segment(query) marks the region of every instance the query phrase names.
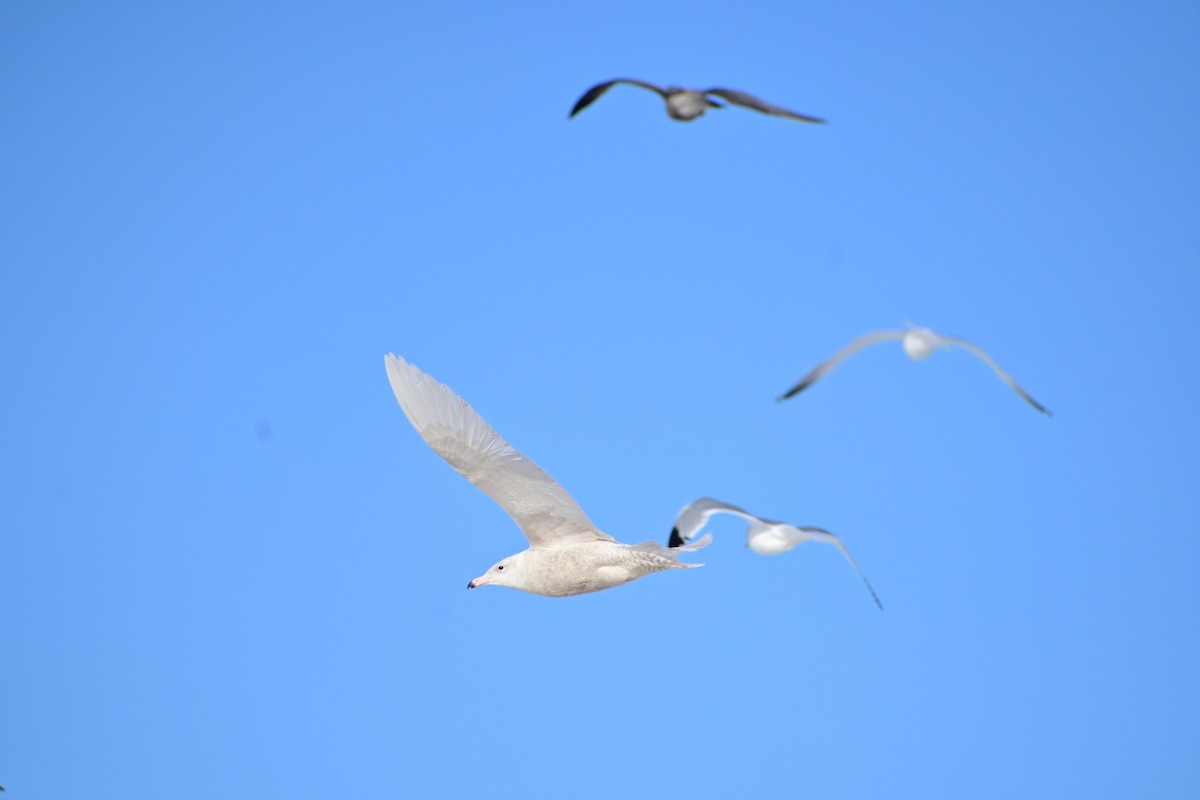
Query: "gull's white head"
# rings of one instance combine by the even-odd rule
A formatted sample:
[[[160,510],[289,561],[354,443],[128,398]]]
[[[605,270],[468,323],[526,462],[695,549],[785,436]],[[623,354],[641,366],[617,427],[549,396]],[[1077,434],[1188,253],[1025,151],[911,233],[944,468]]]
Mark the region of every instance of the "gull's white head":
[[[476,578],[469,583],[467,588],[472,589],[487,585],[503,586],[520,589],[524,587],[524,582],[522,569],[525,553],[523,552],[504,559],[498,562],[490,568],[481,576]]]
[[[943,341],[940,336],[930,329],[910,325],[904,336],[902,343],[906,353],[912,360],[922,360],[928,357],[939,347],[943,345]]]

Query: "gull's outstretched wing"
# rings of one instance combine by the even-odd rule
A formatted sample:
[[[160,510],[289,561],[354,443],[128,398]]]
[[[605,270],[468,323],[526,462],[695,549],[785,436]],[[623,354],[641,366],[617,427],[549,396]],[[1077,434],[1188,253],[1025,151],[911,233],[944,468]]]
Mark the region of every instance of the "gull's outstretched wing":
[[[906,331],[882,331],[865,334],[856,339],[832,357],[817,365],[796,384],[776,400],[781,401],[787,399],[806,389],[831,371],[843,360],[862,348],[885,341],[903,339]]]
[[[385,359],[388,377],[398,402],[413,426],[431,448],[468,480],[495,500],[515,521],[528,539],[532,548],[551,548],[591,541],[614,541],[612,537],[598,531],[572,497],[547,473],[504,441],[468,403],[446,386],[399,357],[389,354]]]
[[[653,91],[665,98],[666,94],[665,90],[653,84],[635,79],[620,78],[601,83],[592,87],[583,94],[576,103],[569,115],[569,119],[573,117],[604,94],[615,84],[622,83],[636,86]]]
[[[1026,391],[983,350],[976,345],[964,339],[958,337],[942,335],[943,339],[953,344],[961,347],[974,354],[990,366],[1001,379],[1032,406],[1048,416],[1052,416],[1052,412],[1032,398]]]
[[[851,564],[865,584],[878,607],[882,610],[883,606],[877,595],[865,575],[840,538],[828,531],[817,527],[805,526],[794,526],[783,523],[772,523],[763,521],[766,525],[770,525],[775,529],[773,533],[784,536],[793,547],[807,541],[815,541],[830,544],[837,547]]]
[[[678,515],[668,541],[668,547],[680,547],[692,539],[715,513],[731,513],[750,521],[758,519],[739,507],[710,498],[701,498],[682,508]]]
[[[731,103],[763,113],[811,123],[825,123],[824,119],[801,114],[766,102],[752,95],[736,90],[721,88],[714,88],[706,91],[706,93],[722,98]]]

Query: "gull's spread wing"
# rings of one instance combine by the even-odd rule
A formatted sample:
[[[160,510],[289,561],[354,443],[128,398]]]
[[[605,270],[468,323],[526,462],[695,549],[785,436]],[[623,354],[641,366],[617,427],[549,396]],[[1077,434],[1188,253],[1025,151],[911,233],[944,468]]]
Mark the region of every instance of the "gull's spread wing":
[[[548,474],[510,445],[463,399],[446,386],[399,357],[389,354],[385,359],[388,377],[398,402],[411,423],[427,444],[456,470],[500,505],[514,520],[526,535],[532,548],[551,548],[592,541],[615,541],[597,530],[571,496]]]
[[[807,526],[794,526],[783,523],[775,523],[776,532],[782,533],[794,546],[807,541],[818,541],[833,545],[839,549],[859,575],[871,594],[878,607],[882,610],[883,606],[877,595],[865,575],[840,538],[834,534],[822,528]]]
[[[601,83],[592,87],[584,93],[577,102],[570,113],[569,117],[573,117],[596,100],[616,84],[621,83],[632,85],[651,90],[663,97],[667,96],[665,90],[653,84],[635,79],[620,78]]]
[[[789,398],[809,387],[831,371],[844,359],[863,348],[880,342],[904,338],[906,331],[883,331],[865,334],[856,339],[832,357],[817,365],[796,384],[777,399],[781,401]]]
[[[707,89],[706,94],[714,95],[734,104],[767,114],[813,123],[825,123],[823,119],[798,113],[766,102],[752,95],[736,90],[721,88]]]
[[[1036,409],[1049,416],[1053,414],[1033,398],[980,347],[962,338],[942,335],[942,338],[973,353],[991,367],[1002,380],[1024,399]]]

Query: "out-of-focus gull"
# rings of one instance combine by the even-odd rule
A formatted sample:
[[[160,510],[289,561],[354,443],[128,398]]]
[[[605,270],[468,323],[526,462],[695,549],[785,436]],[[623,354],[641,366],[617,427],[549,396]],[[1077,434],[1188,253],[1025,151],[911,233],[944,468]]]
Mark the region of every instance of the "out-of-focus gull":
[[[695,536],[714,514],[728,513],[742,518],[748,522],[747,546],[755,552],[764,555],[777,555],[788,551],[805,542],[816,541],[836,546],[854,568],[870,592],[878,607],[882,610],[882,604],[868,580],[839,537],[821,528],[806,526],[797,526],[758,517],[737,506],[710,498],[701,498],[686,506],[679,512],[669,538],[669,547],[674,548],[684,546]]]
[[[798,113],[766,102],[752,95],[736,90],[721,88],[702,90],[671,86],[664,88],[641,80],[626,78],[619,78],[595,85],[585,92],[576,103],[568,117],[573,117],[600,97],[616,84],[626,84],[640,87],[658,93],[665,101],[667,114],[675,120],[689,121],[701,116],[710,108],[722,108],[722,104],[711,99],[710,95],[720,98],[728,102],[766,114],[812,123],[824,123],[823,119]]]
[[[701,566],[678,561],[678,554],[703,548],[711,541],[711,535],[685,546],[667,548],[653,541],[634,545],[620,543],[595,527],[571,496],[540,467],[505,442],[467,402],[447,387],[399,357],[390,354],[384,358],[390,384],[403,411],[425,442],[457,471],[498,503],[515,521],[529,541],[528,549],[502,560],[468,584],[468,589],[488,585],[505,586],[540,595],[555,597],[582,594],[614,587],[655,572]]]
[[[1051,417],[1053,413],[1040,404],[1030,395],[980,347],[962,338],[937,333],[927,328],[909,325],[906,330],[882,331],[865,334],[854,340],[842,350],[827,360],[817,365],[796,384],[777,399],[781,401],[800,393],[829,373],[843,360],[857,351],[874,344],[897,339],[901,340],[906,353],[912,360],[922,360],[928,357],[937,349],[949,349],[955,346],[960,347],[975,355],[986,363],[1013,390],[1037,410]]]

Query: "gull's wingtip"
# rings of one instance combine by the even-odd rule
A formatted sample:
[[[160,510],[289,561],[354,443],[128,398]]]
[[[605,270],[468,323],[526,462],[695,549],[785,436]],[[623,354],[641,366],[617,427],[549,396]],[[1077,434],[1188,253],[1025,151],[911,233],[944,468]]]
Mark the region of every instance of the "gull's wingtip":
[[[807,388],[812,382],[803,381],[802,382],[794,386],[781,395],[776,398],[776,402],[783,402],[795,396]]]
[[[390,352],[385,355],[385,367],[390,382],[392,382],[394,388],[397,381],[405,381],[407,378],[416,368],[408,362],[402,357]]]
[[[1001,376],[1005,379],[1021,398],[1038,411],[1049,417],[1053,417],[1052,411],[1037,401],[1022,388],[1008,377],[1003,375]]]
[[[683,539],[680,535],[677,527],[673,527],[668,542],[668,547],[673,548],[680,547],[685,543]]]
[[[582,96],[581,96],[569,112],[568,119],[572,119],[594,101],[596,97],[592,95],[591,90],[590,90]]]

